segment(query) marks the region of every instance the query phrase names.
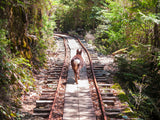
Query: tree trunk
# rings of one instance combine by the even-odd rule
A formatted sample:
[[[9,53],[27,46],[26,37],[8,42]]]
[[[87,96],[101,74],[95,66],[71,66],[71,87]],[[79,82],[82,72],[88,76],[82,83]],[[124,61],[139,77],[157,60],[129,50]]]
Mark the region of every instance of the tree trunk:
[[[159,33],[160,35],[159,30],[159,26],[156,22],[154,25],[154,39],[152,43],[152,45],[158,48],[159,46],[160,48],[160,39],[159,36],[160,38]],[[155,11],[156,15],[158,15],[159,9],[158,8],[158,4],[159,2],[157,0]]]

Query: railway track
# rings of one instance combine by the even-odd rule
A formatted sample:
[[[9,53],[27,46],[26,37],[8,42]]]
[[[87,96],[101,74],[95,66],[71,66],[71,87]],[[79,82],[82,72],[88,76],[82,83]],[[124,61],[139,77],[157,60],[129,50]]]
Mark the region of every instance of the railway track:
[[[90,86],[91,95],[95,112],[96,118],[98,120],[123,120],[122,116],[119,114],[123,113],[125,106],[121,106],[116,103],[120,102],[113,92],[113,89],[111,88],[112,84],[109,84],[107,80],[106,73],[104,69],[104,65],[100,64],[99,61],[98,56],[93,49],[89,48],[86,42],[76,37],[75,36],[77,42],[81,45],[87,56],[88,57],[86,63],[87,73],[88,79]],[[70,36],[62,35],[56,35],[57,39],[61,40],[61,50],[57,52],[60,54],[65,54],[64,58],[61,58],[61,61],[56,61],[59,63],[57,64],[50,64],[50,68],[49,68],[47,73],[48,75],[47,81],[46,83],[47,89],[42,90],[41,96],[39,100],[36,101],[36,107],[34,110],[34,115],[36,116],[40,116],[50,120],[63,119],[64,99],[65,89],[67,80],[67,76],[70,59],[69,51],[70,53],[70,51],[67,44],[67,38]]]
[[[117,103],[118,99],[115,95],[114,96],[113,89],[111,88],[113,84],[108,83],[106,72],[105,73],[104,66],[106,66],[100,63],[99,62],[98,56],[93,49],[89,48],[90,47],[84,46],[89,49],[87,50],[90,52],[90,56],[92,61],[92,65],[88,66],[87,70],[88,76],[88,78],[91,84],[95,83],[94,84],[95,87],[96,85],[98,96],[99,94],[98,100],[99,98],[99,103],[103,113],[103,116],[102,116],[97,119],[112,120],[123,120],[123,118],[119,115],[122,113],[122,109],[119,108],[122,106],[116,106],[116,101]],[[93,86],[92,88],[94,88]]]
[[[43,89],[40,97],[39,100],[36,100],[36,107],[34,110],[34,116],[43,117],[44,119],[50,117],[54,118],[59,117],[59,118],[63,116],[63,108],[64,100],[65,86],[67,78],[68,65],[70,57],[68,54],[69,50],[67,46],[66,40],[60,37],[56,37],[60,42],[59,47],[62,48],[58,50],[57,53],[59,54],[63,54],[64,56],[60,58],[55,62],[57,63],[53,63],[52,60],[50,61],[49,66],[50,66],[47,71],[47,80],[45,85],[44,86],[45,89]],[[56,116],[50,116],[52,112]],[[58,111],[54,110],[57,109],[58,109]]]

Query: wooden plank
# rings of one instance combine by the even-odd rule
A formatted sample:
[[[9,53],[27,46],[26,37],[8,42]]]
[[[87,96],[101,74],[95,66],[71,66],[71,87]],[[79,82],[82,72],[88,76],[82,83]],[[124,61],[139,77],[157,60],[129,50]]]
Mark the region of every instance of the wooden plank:
[[[114,100],[103,100],[103,104],[104,103],[108,105],[114,105]]]
[[[47,118],[49,115],[49,113],[33,113],[33,116],[37,116]]]
[[[53,100],[36,100],[36,104],[52,104],[53,102]]]
[[[102,96],[102,99],[105,100],[116,100],[118,98],[116,97],[112,97]]]
[[[103,86],[110,87],[114,84],[98,84],[98,86]]]
[[[97,82],[107,82],[107,80],[105,79],[96,79]]]
[[[120,112],[122,110],[120,109],[115,109],[105,108],[105,111],[108,112]]]
[[[55,89],[43,89],[42,92],[55,92],[57,90]]]
[[[41,98],[40,96],[40,100],[54,100],[54,96],[52,97],[46,97],[42,96]]]
[[[48,106],[53,104],[53,100],[36,100],[36,107],[43,107]]]
[[[34,111],[34,113],[49,113],[51,109],[52,108],[35,108]]]
[[[115,118],[119,116],[120,112],[106,112],[106,114],[108,117],[112,117]]]
[[[113,93],[101,93],[102,96],[108,96],[112,97],[113,95]]]

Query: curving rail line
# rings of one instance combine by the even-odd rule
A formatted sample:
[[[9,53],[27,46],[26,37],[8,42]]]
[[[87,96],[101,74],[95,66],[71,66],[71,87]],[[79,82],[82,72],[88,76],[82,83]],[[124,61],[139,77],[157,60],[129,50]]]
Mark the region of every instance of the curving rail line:
[[[91,71],[93,76],[93,80],[95,85],[97,94],[99,99],[99,102],[100,106],[99,106],[102,112],[102,116],[104,120],[108,120],[107,119],[105,112],[105,109],[104,108],[102,99],[100,91],[98,87],[98,86],[95,75],[93,68],[93,65],[91,57],[88,51],[85,47],[81,42],[79,38],[74,36],[78,41],[85,51],[86,52],[89,59]]]
[[[63,66],[60,74],[59,81],[55,95],[55,96],[51,110],[49,115],[49,119],[47,120],[53,120],[53,110],[55,109],[55,105],[57,100],[57,96],[59,92],[60,86],[62,82],[62,76],[64,72],[67,65],[67,61],[68,63],[67,59],[68,53],[67,51],[68,47],[67,49],[66,39],[64,37],[57,35],[55,35],[62,38],[64,42],[65,50],[65,58]]]

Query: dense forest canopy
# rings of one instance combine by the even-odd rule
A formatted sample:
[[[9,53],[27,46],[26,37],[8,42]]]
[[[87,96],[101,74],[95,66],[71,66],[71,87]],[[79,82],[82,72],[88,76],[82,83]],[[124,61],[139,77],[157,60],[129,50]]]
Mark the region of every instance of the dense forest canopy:
[[[21,118],[19,113],[20,101],[20,96],[29,90],[30,85],[34,87],[34,81],[32,77],[32,72],[38,72],[39,67],[44,67],[46,59],[45,52],[49,47],[53,49],[55,47],[55,43],[52,39],[53,33],[57,32],[62,33],[66,33],[80,35],[87,39],[88,42],[93,44],[96,46],[96,50],[106,55],[109,54],[115,55],[122,52],[121,57],[117,57],[116,61],[119,69],[115,77],[115,82],[119,83],[125,91],[129,101],[130,107],[135,111],[137,116],[143,119],[160,119],[160,94],[159,90],[160,86],[160,13],[160,0],[1,0],[0,3],[0,91],[4,94],[0,94],[0,118],[8,119]],[[93,36],[92,39],[86,37],[89,35]]]

